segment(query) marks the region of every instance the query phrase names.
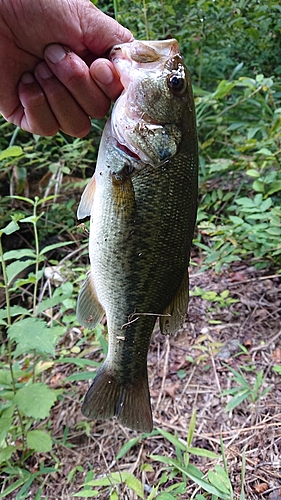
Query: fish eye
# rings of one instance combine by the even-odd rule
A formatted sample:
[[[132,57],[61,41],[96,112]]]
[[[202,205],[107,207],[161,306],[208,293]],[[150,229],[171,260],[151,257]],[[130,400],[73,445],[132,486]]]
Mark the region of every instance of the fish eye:
[[[167,79],[167,83],[168,87],[172,93],[176,96],[181,96],[185,92],[187,84],[186,83],[185,73],[183,68],[178,68],[178,70],[174,71],[169,75]]]

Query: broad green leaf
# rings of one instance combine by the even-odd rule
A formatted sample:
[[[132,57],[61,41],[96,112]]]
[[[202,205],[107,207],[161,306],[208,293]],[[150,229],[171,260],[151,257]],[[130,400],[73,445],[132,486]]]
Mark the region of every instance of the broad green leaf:
[[[14,398],[14,403],[19,407],[17,408],[27,416],[36,419],[43,419],[49,416],[50,410],[57,398],[55,391],[51,389],[43,383],[34,383],[25,386],[19,389],[16,394]]]
[[[6,438],[7,434],[10,430],[12,425],[14,416],[13,416],[15,408],[13,404],[11,406],[2,411],[2,413],[0,419],[0,443]]]
[[[142,484],[140,480],[136,478],[133,474],[129,473],[128,472],[127,478],[126,476],[125,482],[129,488],[135,492],[141,499],[144,499],[144,492]]]
[[[255,169],[250,168],[250,170],[249,168],[246,172],[247,175],[251,177],[256,178],[260,177],[260,172]]]
[[[227,477],[225,478],[223,475],[223,474],[210,470],[209,469],[208,474],[209,481],[221,491],[225,493],[230,493],[229,481]]]
[[[34,349],[41,353],[45,353],[49,354],[54,355],[53,337],[51,333],[51,329],[47,327],[46,323],[42,319],[31,317],[22,320],[13,324],[8,330],[8,337],[12,340],[16,341],[19,348],[14,355],[17,355],[21,352],[29,352]]]
[[[23,155],[23,151],[21,147],[19,146],[11,146],[2,151],[0,151],[0,161],[2,161],[4,159],[11,157],[17,157]]]
[[[0,452],[0,464],[9,460],[11,457],[14,451],[17,450],[17,447],[12,445],[10,445],[6,447],[1,449]]]
[[[13,219],[6,227],[0,230],[0,237],[3,234],[9,235],[18,230],[19,230],[19,225]]]
[[[49,245],[45,247],[40,251],[40,255],[43,255],[52,250],[55,249],[69,245],[74,243],[73,241],[69,241],[67,242],[63,242],[57,243],[50,245]]]
[[[21,260],[15,261],[8,265],[7,264],[6,270],[7,274],[8,284],[12,284],[11,283],[16,276],[17,276],[23,271],[29,267],[35,264],[35,261],[30,259],[25,259],[27,260]]]
[[[15,305],[10,308],[10,315],[11,317],[19,315],[30,315],[30,314],[27,309],[26,309],[23,307]],[[8,317],[7,308],[0,310],[0,319]]]
[[[270,157],[273,156],[272,152],[267,148],[263,147],[265,148],[262,148],[257,151],[256,152],[257,155],[264,155],[268,157],[269,155]]]
[[[27,432],[27,437],[26,435],[27,442],[27,446],[32,449],[38,452],[47,452],[51,451],[52,447],[52,439],[50,435],[46,432],[42,430],[33,430]]]
[[[34,259],[36,259],[36,255],[34,251],[28,248],[21,248],[23,249],[11,250],[4,253],[4,259],[5,261],[12,260],[19,260],[23,258],[30,257],[31,257]]]
[[[71,295],[62,293],[61,294],[57,293],[52,297],[42,300],[39,304],[37,308],[37,313],[39,313],[48,309],[54,307],[59,304],[61,304],[64,300],[68,299]]]

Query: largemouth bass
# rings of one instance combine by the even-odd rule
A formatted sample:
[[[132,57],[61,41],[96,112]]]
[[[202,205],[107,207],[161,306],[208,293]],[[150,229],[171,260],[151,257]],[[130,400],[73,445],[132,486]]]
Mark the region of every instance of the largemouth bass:
[[[188,267],[197,206],[197,174],[198,156],[194,104],[190,79],[179,52],[178,42],[174,40],[135,42],[115,46],[110,54],[125,89],[115,104],[102,136],[95,174],[84,191],[78,210],[78,219],[91,215],[89,247],[91,269],[79,295],[77,307],[77,321],[89,328],[94,328],[106,313],[109,339],[108,354],[85,397],[81,412],[90,419],[104,419],[115,416],[127,427],[141,431],[151,431],[153,426],[147,372],[147,356],[151,334],[158,316],[162,333],[174,333],[182,324],[188,305]]]

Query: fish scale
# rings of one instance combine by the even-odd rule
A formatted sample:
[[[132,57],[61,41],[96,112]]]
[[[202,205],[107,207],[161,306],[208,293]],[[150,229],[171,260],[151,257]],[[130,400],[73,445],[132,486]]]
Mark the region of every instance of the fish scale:
[[[194,108],[190,80],[178,51],[178,46],[175,40],[161,42],[134,42],[112,48],[111,58],[125,87],[123,93],[115,105],[102,137],[95,174],[83,194],[78,211],[79,219],[91,214],[89,249],[91,269],[78,298],[77,317],[81,324],[93,328],[106,313],[109,343],[107,356],[84,399],[82,413],[90,419],[104,419],[115,416],[126,426],[141,431],[151,431],[152,419],[147,372],[147,356],[150,338],[158,316],[162,333],[173,333],[182,325],[188,306],[188,266],[197,205],[197,144]],[[149,107],[154,91],[160,101],[158,107]],[[172,85],[183,87],[175,90]],[[133,95],[137,96],[132,106]]]

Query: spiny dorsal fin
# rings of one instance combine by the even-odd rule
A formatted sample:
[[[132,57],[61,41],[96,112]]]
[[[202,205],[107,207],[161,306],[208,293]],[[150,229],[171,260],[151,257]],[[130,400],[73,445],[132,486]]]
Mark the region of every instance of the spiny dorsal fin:
[[[82,219],[90,215],[91,213],[95,191],[96,183],[95,176],[93,176],[90,180],[83,193],[78,207],[77,213],[77,217],[78,219]]]
[[[159,317],[160,329],[162,334],[171,334],[176,332],[182,325],[186,315],[188,306],[189,294],[189,280],[188,271],[186,271],[185,275],[179,288],[168,307],[165,310],[163,314],[169,314],[172,316],[163,316]]]
[[[97,298],[95,287],[93,281],[91,274],[89,274],[83,284],[78,297],[76,314],[78,322],[82,325],[88,328],[94,328],[100,322],[104,315],[104,311],[102,307]]]

